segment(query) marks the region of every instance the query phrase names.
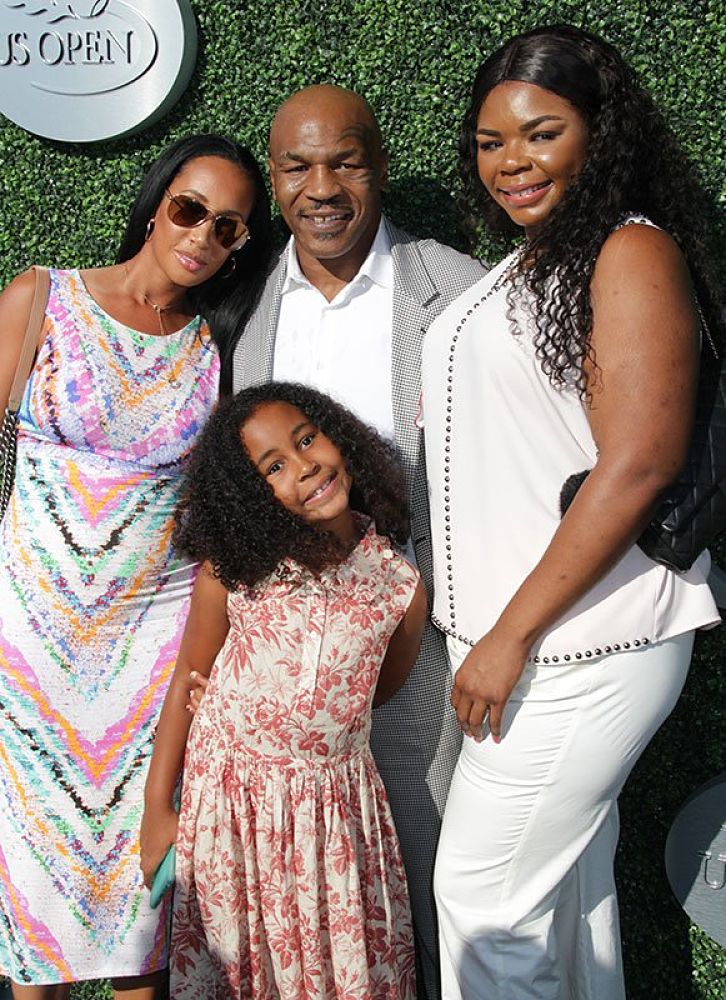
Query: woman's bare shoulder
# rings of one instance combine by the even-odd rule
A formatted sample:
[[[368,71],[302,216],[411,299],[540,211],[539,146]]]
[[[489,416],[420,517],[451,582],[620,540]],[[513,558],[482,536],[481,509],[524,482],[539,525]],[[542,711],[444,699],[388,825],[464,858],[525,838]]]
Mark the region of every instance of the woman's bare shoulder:
[[[22,315],[27,319],[32,303],[35,286],[35,272],[33,268],[29,268],[28,270],[17,275],[5,288],[0,296],[0,310],[9,310],[18,317]]]
[[[635,222],[620,227],[608,236],[598,256],[593,276],[593,289],[615,280],[628,286],[651,283],[655,278],[690,285],[686,261],[674,238],[664,230],[649,224]]]

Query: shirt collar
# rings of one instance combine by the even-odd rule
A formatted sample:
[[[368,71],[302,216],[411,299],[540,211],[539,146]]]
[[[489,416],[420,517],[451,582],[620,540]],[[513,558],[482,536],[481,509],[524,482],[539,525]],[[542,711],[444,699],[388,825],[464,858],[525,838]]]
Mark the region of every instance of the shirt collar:
[[[383,288],[392,289],[394,282],[390,240],[383,216],[381,216],[376,234],[368,254],[359,271],[346,288],[351,289],[360,283],[364,277]],[[294,240],[291,236],[285,251],[287,258],[286,276],[282,289],[282,295],[300,286],[309,288],[313,287],[301,269],[295,247]]]

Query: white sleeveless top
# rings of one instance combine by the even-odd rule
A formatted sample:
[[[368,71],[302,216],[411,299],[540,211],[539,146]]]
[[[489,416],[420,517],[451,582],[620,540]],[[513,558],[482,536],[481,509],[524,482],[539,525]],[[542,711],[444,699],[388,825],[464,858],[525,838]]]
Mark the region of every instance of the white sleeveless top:
[[[559,494],[566,477],[594,466],[598,455],[585,411],[575,387],[554,390],[536,358],[531,336],[512,334],[507,316],[506,287],[501,280],[517,255],[512,254],[447,308],[430,327],[424,343],[422,372],[426,459],[429,486],[434,562],[434,623],[446,633],[473,644],[493,627],[510,599],[541,558],[559,524]],[[634,545],[609,572],[534,644],[529,658],[536,663],[585,658],[638,647],[720,621],[706,578],[711,563],[706,551],[686,574],[677,574],[651,560]],[[519,330],[531,329],[531,321],[518,309]]]

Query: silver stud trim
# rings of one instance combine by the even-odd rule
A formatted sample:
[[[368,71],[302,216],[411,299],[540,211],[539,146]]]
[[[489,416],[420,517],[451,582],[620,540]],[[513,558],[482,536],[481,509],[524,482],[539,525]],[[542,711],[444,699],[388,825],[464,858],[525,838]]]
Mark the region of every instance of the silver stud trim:
[[[468,319],[478,307],[493,295],[499,292],[513,272],[518,261],[515,261],[467,311],[461,318],[452,337],[449,351],[446,390],[445,443],[443,469],[444,497],[444,509],[446,513],[444,520],[446,570],[448,582],[453,580],[452,539],[451,519],[449,514],[452,497],[450,488],[451,470],[451,455],[450,442],[452,438],[454,365],[458,338]],[[456,614],[453,582],[448,584],[451,628],[446,628],[432,615],[432,622],[446,633],[471,646],[475,643],[460,635],[456,629]]]

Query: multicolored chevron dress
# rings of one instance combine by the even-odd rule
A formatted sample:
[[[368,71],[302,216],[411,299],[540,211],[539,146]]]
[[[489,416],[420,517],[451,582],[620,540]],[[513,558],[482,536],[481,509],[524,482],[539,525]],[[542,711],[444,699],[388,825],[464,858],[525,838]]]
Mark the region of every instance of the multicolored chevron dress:
[[[138,840],[144,784],[156,720],[172,672],[186,614],[195,569],[171,548],[172,518],[185,460],[216,398],[220,363],[206,326],[198,317],[177,333],[162,337],[136,332],[113,320],[89,297],[78,271],[52,271],[45,339],[22,404],[16,478],[11,503],[0,528],[0,972],[25,985],[152,972],[167,965],[167,912],[151,910],[139,871]]]

